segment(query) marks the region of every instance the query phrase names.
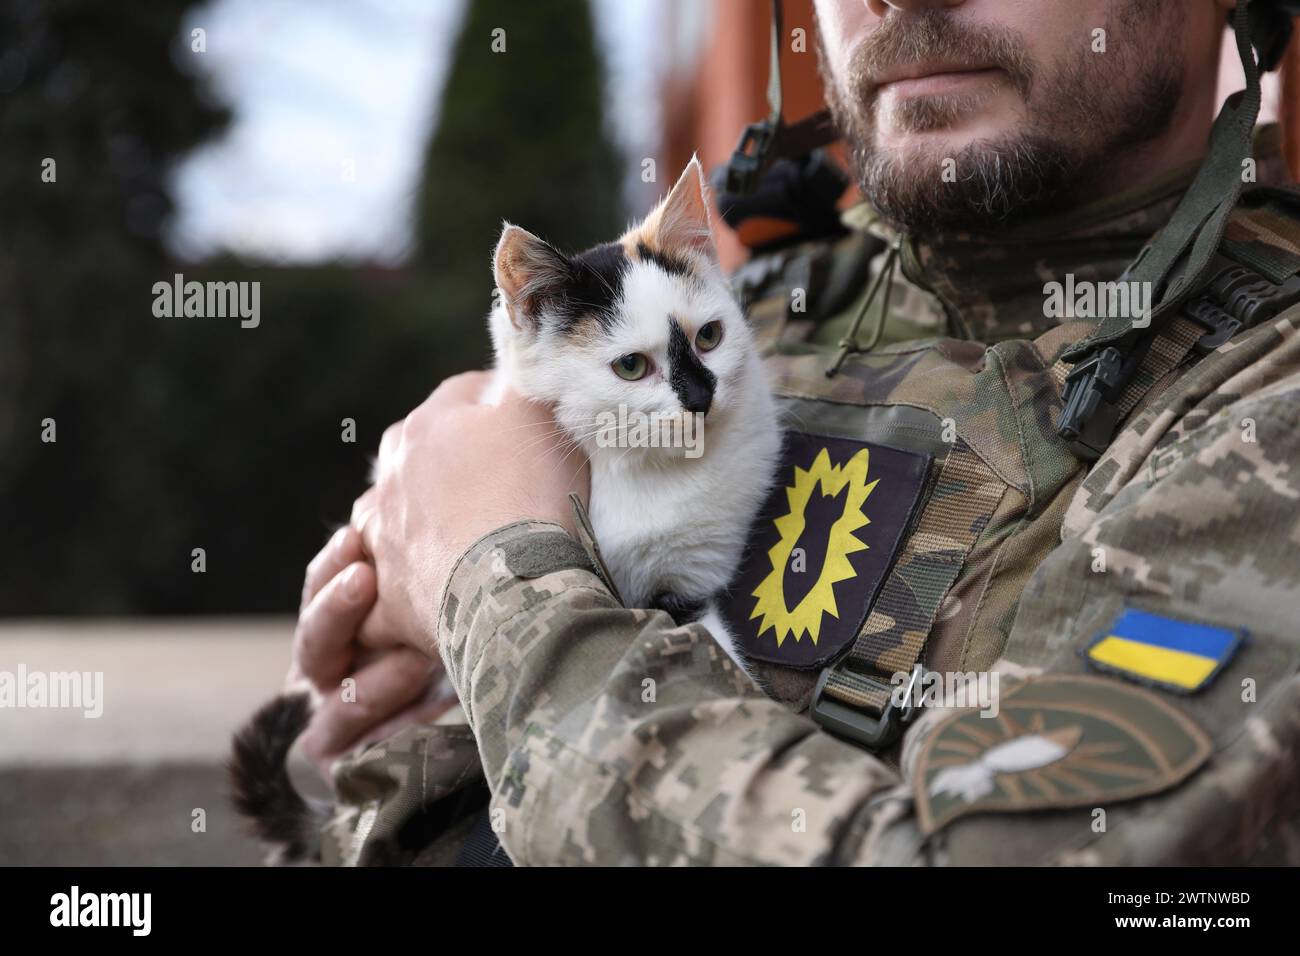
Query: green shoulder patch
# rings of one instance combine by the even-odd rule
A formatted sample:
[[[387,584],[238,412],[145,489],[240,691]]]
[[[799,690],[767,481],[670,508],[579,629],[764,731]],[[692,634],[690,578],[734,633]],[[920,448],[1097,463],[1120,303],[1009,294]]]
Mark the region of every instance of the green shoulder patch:
[[[924,488],[931,457],[877,444],[787,431],[783,457],[773,489],[752,527],[738,573],[720,601],[722,613],[745,655],[758,660],[798,668],[822,667],[854,639],[898,549]]]
[[[1047,675],[1027,680],[1001,695],[996,717],[981,717],[978,710],[961,711],[941,722],[921,745],[912,777],[920,828],[928,835],[960,816],[985,812],[1012,812],[1102,805],[1151,795],[1180,783],[1207,759],[1212,749],[1208,736],[1188,717],[1160,695],[1118,680],[1082,675]]]

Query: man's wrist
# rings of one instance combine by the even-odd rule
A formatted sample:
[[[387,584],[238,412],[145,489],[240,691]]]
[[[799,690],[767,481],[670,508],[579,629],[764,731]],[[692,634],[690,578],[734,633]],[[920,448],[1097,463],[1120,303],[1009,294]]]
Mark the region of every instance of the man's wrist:
[[[507,607],[483,606],[503,594],[506,581],[512,579],[528,581],[566,570],[582,571],[599,579],[588,553],[561,523],[537,519],[525,519],[507,524],[482,535],[457,558],[448,577],[440,599],[436,630],[438,648],[445,662],[453,660],[474,615]]]

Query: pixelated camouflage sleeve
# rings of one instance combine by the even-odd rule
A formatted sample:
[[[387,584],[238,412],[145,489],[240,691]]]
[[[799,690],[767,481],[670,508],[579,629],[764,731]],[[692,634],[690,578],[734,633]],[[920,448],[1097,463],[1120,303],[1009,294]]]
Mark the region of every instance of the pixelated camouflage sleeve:
[[[458,562],[443,597],[437,641],[477,737],[505,847],[519,864],[798,864],[876,860],[908,861],[919,842],[907,824],[905,796],[896,773],[866,753],[826,735],[807,719],[762,696],[699,625],[678,627],[662,612],[624,609],[592,570],[584,549],[556,524],[525,522],[503,528],[478,541]]]
[[[1300,612],[1300,325],[1300,309],[1220,350],[1216,361],[1194,368],[1157,402],[1134,417],[1087,476],[1063,519],[1062,543],[1039,568],[1026,591],[1007,652],[1024,663],[1045,664],[1080,637],[1094,633],[1126,603],[1178,617],[1246,629],[1256,649],[1276,642],[1294,652],[1296,615]]]
[[[1107,836],[1089,835],[1089,846],[1059,858],[1118,864],[1247,862],[1269,858],[1263,849],[1300,810],[1300,674],[1300,448],[1300,312],[1293,311],[1186,374],[1165,399],[1136,416],[1081,486],[1065,519],[1062,545],[1043,562],[1027,588],[1005,654],[1010,661],[1055,672],[1095,671],[1093,646],[1121,628],[1127,611],[1238,632],[1242,643],[1191,693],[1157,689],[1210,735],[1215,749],[1207,767],[1172,794],[1117,809]],[[1119,680],[1142,680],[1145,675],[1137,661],[1110,667]]]

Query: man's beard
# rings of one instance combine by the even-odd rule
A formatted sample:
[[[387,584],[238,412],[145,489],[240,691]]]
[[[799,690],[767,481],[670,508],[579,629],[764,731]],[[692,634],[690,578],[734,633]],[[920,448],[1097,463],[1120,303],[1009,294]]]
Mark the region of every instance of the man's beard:
[[[1166,132],[1179,97],[1183,75],[1181,49],[1170,3],[1147,0],[1116,0],[1118,12],[1107,26],[1107,37],[1142,37],[1141,49],[1119,45],[1097,54],[1085,43],[1080,54],[1052,69],[1033,62],[1020,35],[1008,29],[969,23],[937,8],[914,14],[892,13],[856,51],[848,69],[846,89],[838,88],[821,56],[827,96],[834,118],[847,139],[860,188],[884,219],[901,228],[923,233],[942,231],[985,232],[1073,202],[1105,181],[1105,171],[1116,159]],[[877,147],[875,127],[880,100],[871,78],[887,68],[928,60],[993,65],[1026,104],[1026,118],[1019,128],[1000,137],[972,142],[945,158],[924,150],[904,151]],[[942,130],[982,107],[990,91],[902,99],[890,115],[894,125],[910,133]]]

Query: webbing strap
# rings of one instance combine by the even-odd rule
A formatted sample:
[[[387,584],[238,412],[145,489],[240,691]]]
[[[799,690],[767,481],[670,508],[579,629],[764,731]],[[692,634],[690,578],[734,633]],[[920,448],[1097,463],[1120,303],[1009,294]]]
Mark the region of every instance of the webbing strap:
[[[921,515],[888,576],[869,615],[848,652],[831,668],[824,685],[824,694],[857,709],[882,713],[893,689],[892,674],[910,672],[920,658],[941,606],[960,572],[973,545],[987,525],[1005,491],[1007,485],[960,439],[950,450]]]
[[[1088,338],[1064,350],[1061,359],[1075,365],[1064,386],[1062,412],[1057,421],[1057,431],[1081,460],[1097,460],[1111,443],[1118,423],[1165,372],[1178,365],[1191,349],[1188,330],[1177,325],[1188,320],[1179,314],[1213,279],[1228,224],[1240,201],[1245,177],[1243,163],[1251,156],[1254,126],[1261,102],[1259,65],[1252,48],[1253,37],[1265,38],[1272,8],[1255,0],[1242,0],[1233,12],[1235,38],[1247,81],[1246,89],[1229,98],[1213,125],[1208,156],[1167,225],[1145,247],[1121,279],[1148,285],[1155,303],[1142,327],[1135,327],[1132,315],[1116,314],[1103,319]]]
[[[1205,329],[1180,315],[1161,330],[1154,340],[1135,373],[1125,386],[1115,404],[1121,421],[1164,376],[1179,366],[1190,353],[1198,340],[1206,334]]]
[[[781,0],[772,0],[770,59],[767,99],[770,109],[769,120],[775,126],[781,122],[783,107],[783,87],[781,75],[780,54],[783,34]]]
[[[1300,255],[1274,245],[1254,244],[1225,239],[1221,250],[1225,256],[1248,267],[1276,285],[1280,285],[1300,270]]]
[[[723,192],[734,197],[749,196],[754,192],[760,176],[776,159],[801,157],[838,139],[838,134],[828,109],[823,109],[795,123],[787,124],[782,117],[783,97],[780,63],[780,52],[783,40],[781,0],[772,0],[772,26],[767,96],[770,114],[763,120],[746,126],[727,166],[723,181]]]
[[[1159,298],[1150,315],[1151,327],[1158,327],[1200,289],[1221,242],[1228,219],[1239,200],[1243,185],[1243,161],[1252,154],[1252,136],[1262,100],[1259,67],[1252,48],[1252,37],[1264,19],[1254,0],[1240,0],[1233,14],[1236,43],[1247,81],[1246,89],[1229,98],[1214,123],[1207,158],[1167,225],[1139,255],[1127,274],[1127,280],[1148,283]],[[1066,351],[1063,357],[1074,363],[1133,332],[1131,316],[1113,316],[1104,320],[1089,337]],[[1186,254],[1186,264],[1178,277],[1170,278]]]
[[[868,713],[879,714],[884,712],[892,694],[893,686],[889,680],[874,676],[859,673],[850,669],[845,665],[833,666],[825,685],[825,694],[844,703]]]
[[[1276,285],[1281,285],[1300,271],[1300,186],[1290,184],[1286,186],[1260,186],[1245,196],[1225,231],[1222,252],[1230,258],[1252,269]]]
[[[454,865],[458,867],[513,867],[513,862],[504,850],[491,824],[491,808],[485,807],[478,815],[465,842],[461,847]]]
[[[1206,329],[1180,314],[1162,328],[1153,339],[1133,374],[1123,386],[1114,402],[1117,426],[1161,380],[1185,361],[1199,341],[1207,336]],[[1058,388],[1063,388],[1073,364],[1061,358],[1051,367],[1050,373]]]

